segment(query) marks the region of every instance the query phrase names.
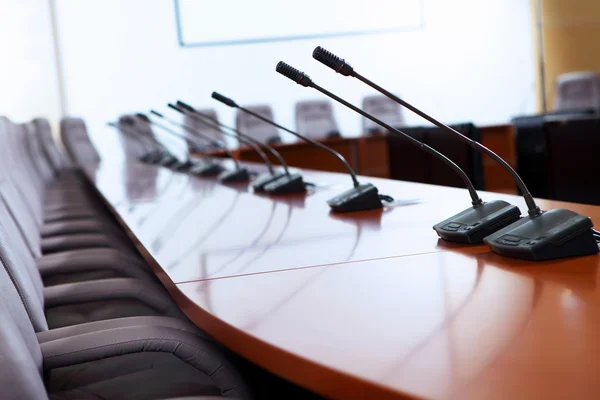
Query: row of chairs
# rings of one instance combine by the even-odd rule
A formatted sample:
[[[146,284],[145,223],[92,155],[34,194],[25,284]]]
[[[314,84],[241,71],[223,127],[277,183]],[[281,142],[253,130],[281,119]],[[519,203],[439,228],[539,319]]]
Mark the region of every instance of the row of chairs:
[[[600,109],[600,76],[592,72],[575,72],[561,75],[557,80],[557,92],[554,105],[554,111],[568,111],[585,108]],[[329,101],[314,100],[316,101],[301,101],[296,104],[295,110],[296,132],[314,139],[323,139],[340,136],[338,124],[334,116],[332,105]],[[395,127],[401,127],[405,125],[402,107],[385,96],[377,95],[363,97],[362,109]],[[276,128],[245,113],[237,112],[235,120],[236,128],[262,142],[267,143],[276,143],[282,141]],[[220,140],[224,138],[220,130],[195,119],[190,119],[185,122],[195,128],[207,133],[215,139]],[[268,105],[256,105],[246,107],[252,111],[274,121],[274,115],[272,107]],[[381,128],[373,122],[363,118],[362,135],[369,135],[375,132],[382,132]],[[198,110],[209,115],[216,119],[216,112],[211,109]]]
[[[70,157],[54,142],[48,121],[41,119],[18,125],[5,118],[0,119],[0,260],[0,397],[8,399],[118,399],[155,399],[178,398],[209,399],[227,397],[244,399],[252,397],[250,386],[229,352],[190,322],[177,306],[75,165],[99,159],[89,139],[82,120],[70,118],[61,121],[61,134]]]
[[[317,140],[340,136],[338,125],[333,112],[331,102],[317,100],[297,102],[295,108],[296,132]],[[362,108],[367,112],[372,114],[394,126],[404,126],[404,118],[400,105],[384,96],[374,95],[363,98]],[[264,143],[277,143],[281,141],[277,128],[243,112],[237,112],[235,120],[236,129]],[[223,135],[220,130],[197,119],[187,117],[186,124],[207,134],[217,140],[223,140]],[[270,120],[274,120],[274,115],[272,107],[268,105],[247,106],[246,108]],[[383,130],[370,120],[363,119],[363,135],[369,135]],[[214,119],[218,118],[216,112],[211,109],[199,109],[198,111],[209,115]]]

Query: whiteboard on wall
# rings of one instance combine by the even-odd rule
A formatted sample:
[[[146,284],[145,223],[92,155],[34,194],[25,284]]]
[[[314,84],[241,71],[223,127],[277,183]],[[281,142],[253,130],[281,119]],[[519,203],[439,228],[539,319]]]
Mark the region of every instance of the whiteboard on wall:
[[[244,0],[218,1],[174,0],[179,42],[183,47],[241,44],[317,38],[360,35],[407,31],[419,29],[423,26],[423,0],[303,0],[295,3],[278,0],[268,0],[252,1]]]

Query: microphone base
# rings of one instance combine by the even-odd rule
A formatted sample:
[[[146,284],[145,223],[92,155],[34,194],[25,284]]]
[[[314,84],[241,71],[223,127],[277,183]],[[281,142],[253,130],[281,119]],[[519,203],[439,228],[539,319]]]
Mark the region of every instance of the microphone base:
[[[383,205],[379,196],[378,190],[373,184],[363,184],[344,192],[327,201],[328,205],[331,207],[332,211],[340,213],[360,211],[382,208]]]
[[[486,202],[476,207],[472,207],[461,212],[433,226],[438,236],[447,241],[454,242],[472,244],[482,243],[485,237],[511,224],[520,218],[521,213],[518,207],[505,201],[497,200],[496,201]]]
[[[174,169],[176,165],[180,163],[175,157],[169,156],[163,156],[165,157],[161,157],[158,161],[158,164],[164,167]]]
[[[202,176],[214,176],[218,175],[224,171],[224,167],[217,163],[212,162],[208,162],[196,166],[192,168],[189,172],[195,175]]]
[[[243,167],[230,171],[225,171],[218,175],[218,180],[223,183],[232,182],[246,182],[250,180],[250,175],[248,169]]]
[[[590,218],[566,209],[554,209],[533,217],[525,217],[497,232],[485,238],[485,241],[495,253],[508,257],[534,261],[541,261],[569,257],[590,255],[599,253],[598,245],[592,230],[593,224]]]
[[[252,185],[254,191],[259,192],[265,192],[265,186],[281,178],[286,175],[283,173],[276,173],[272,174],[268,173],[269,174],[263,174],[259,176],[253,180]]]
[[[290,174],[289,176],[284,174],[282,177],[266,185],[264,189],[269,194],[283,194],[298,193],[302,193],[306,192],[306,186],[303,180],[303,177],[299,174]]]
[[[175,170],[180,171],[188,171],[193,168],[196,164],[189,160],[187,160],[183,162],[179,162],[179,163],[175,168]]]

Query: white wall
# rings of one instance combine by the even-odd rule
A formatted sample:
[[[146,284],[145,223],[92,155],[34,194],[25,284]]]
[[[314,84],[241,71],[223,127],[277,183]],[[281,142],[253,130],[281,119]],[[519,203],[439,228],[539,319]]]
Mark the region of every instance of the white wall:
[[[60,116],[60,101],[49,5],[49,0],[1,0],[0,5],[0,114],[8,117],[14,121],[25,121],[38,116],[48,117],[52,122],[56,122]]]
[[[201,107],[214,106],[223,122],[234,124],[233,111],[209,98],[213,89],[233,98],[241,104],[266,103],[274,105],[276,120],[285,125],[294,126],[294,105],[299,99],[322,99],[321,93],[294,84],[274,71],[277,62],[283,60],[305,71],[317,82],[357,104],[372,91],[358,81],[337,75],[311,58],[314,46],[322,45],[350,61],[357,70],[446,122],[472,121],[479,124],[506,122],[511,116],[535,111],[534,68],[529,2],[522,0],[425,0],[425,28],[420,31],[368,36],[216,47],[180,48],[177,41],[173,0],[57,0],[57,11],[66,82],[66,98],[68,113],[84,116],[93,125],[112,119],[124,112],[154,108],[162,109],[167,101],[182,99]],[[353,136],[361,132],[360,116],[336,104],[335,111],[343,135]],[[215,24],[252,24],[252,16],[235,14],[235,3],[242,0],[231,0],[231,20],[213,20]],[[422,124],[418,117],[406,114],[410,123]]]

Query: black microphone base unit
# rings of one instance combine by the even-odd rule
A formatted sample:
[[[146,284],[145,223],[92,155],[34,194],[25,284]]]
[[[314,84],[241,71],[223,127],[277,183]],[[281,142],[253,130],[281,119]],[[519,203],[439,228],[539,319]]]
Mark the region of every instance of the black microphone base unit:
[[[253,189],[258,192],[265,192],[265,186],[270,183],[281,178],[286,174],[277,172],[272,174],[263,174],[259,176],[253,180],[252,185]]]
[[[482,243],[485,237],[517,221],[520,217],[521,213],[518,207],[501,200],[496,200],[489,202],[485,202],[480,205],[469,208],[452,217],[445,220],[433,226],[433,228],[439,236],[446,241],[471,244],[475,244]]]
[[[491,247],[492,251],[503,256],[535,261],[549,260],[567,257],[597,254],[599,250],[592,228],[593,224],[590,218],[566,209],[554,209],[533,217],[526,217],[485,238],[485,242]]]
[[[382,208],[383,205],[379,196],[378,190],[373,184],[362,184],[344,192],[327,201],[328,204],[334,212],[351,212],[368,210]]]
[[[218,180],[223,183],[232,182],[246,182],[250,180],[250,174],[247,168],[241,167],[231,171],[225,171],[218,175]]]
[[[197,165],[189,170],[190,173],[195,175],[202,176],[214,176],[218,175],[224,171],[224,167],[217,163],[213,162],[205,162]]]
[[[188,171],[190,170],[197,165],[197,164],[191,161],[191,160],[187,160],[183,162],[180,162],[176,165],[174,169],[178,171]]]
[[[280,178],[268,184],[264,188],[265,192],[269,194],[281,194],[302,193],[306,192],[306,186],[301,175],[296,173],[296,174],[285,175]]]

